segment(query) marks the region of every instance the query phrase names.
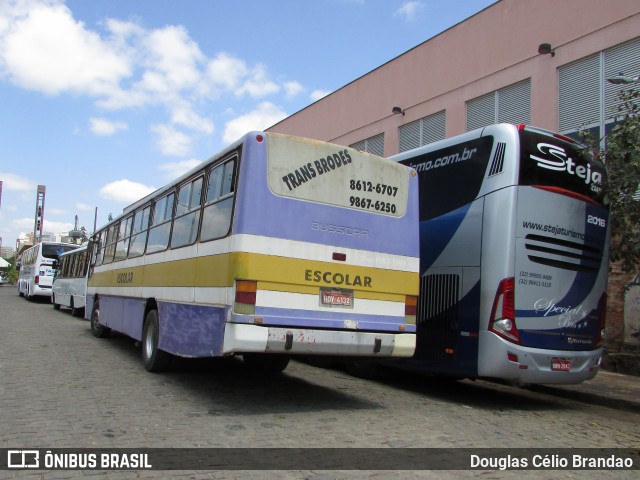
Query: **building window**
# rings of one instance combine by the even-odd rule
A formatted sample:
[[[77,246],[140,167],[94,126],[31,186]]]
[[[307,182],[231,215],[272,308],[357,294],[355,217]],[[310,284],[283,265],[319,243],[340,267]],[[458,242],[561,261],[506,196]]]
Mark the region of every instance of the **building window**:
[[[613,85],[606,80],[619,74],[636,75],[640,70],[640,37],[633,40],[601,52],[597,53],[558,68],[559,99],[558,104],[558,130],[563,134],[577,138],[580,130],[589,131],[594,138],[601,138],[613,127],[619,104],[619,93],[621,89],[629,88],[629,85]]]
[[[445,137],[446,115],[446,110],[441,111],[399,127],[399,152],[402,152],[444,139]]]
[[[371,153],[380,156],[384,156],[384,133],[382,133],[377,135],[361,141],[354,144],[350,145],[350,147],[360,151]]]
[[[467,111],[467,131],[497,123],[530,123],[531,111],[531,83],[529,78],[525,80],[470,100],[466,103]]]

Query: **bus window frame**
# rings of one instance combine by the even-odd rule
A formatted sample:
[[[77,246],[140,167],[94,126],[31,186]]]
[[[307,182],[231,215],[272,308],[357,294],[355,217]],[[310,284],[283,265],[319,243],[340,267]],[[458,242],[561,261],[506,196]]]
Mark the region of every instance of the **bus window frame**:
[[[150,225],[147,237],[147,243],[145,251],[146,254],[153,254],[166,251],[169,247],[171,243],[171,238],[174,214],[175,214],[176,193],[176,189],[174,188],[164,194],[156,200],[152,202],[152,208]],[[153,231],[165,227],[168,223],[168,231],[166,241],[162,248],[151,251],[149,251],[151,235],[152,235]],[[156,208],[157,204],[169,198],[171,196],[171,210],[167,219],[167,207],[169,203],[168,200],[164,206],[164,213],[160,223],[155,223],[157,213]]]
[[[205,176],[204,171],[200,171],[198,174],[181,184],[177,190],[175,212],[172,221],[172,231],[169,245],[171,249],[181,248],[192,245],[197,242],[199,237],[200,225],[202,218],[204,182]],[[187,242],[174,245],[174,239],[179,238],[176,234],[176,225],[180,226],[180,220],[185,219],[192,216],[197,222],[195,231]],[[179,211],[180,207],[180,195],[183,191],[188,186],[188,203],[184,211]],[[194,196],[194,185],[200,181],[200,190],[197,200]]]
[[[238,178],[238,174],[241,156],[239,151],[235,151],[215,164],[209,167],[206,173],[206,193],[203,187],[202,200],[202,208],[199,237],[199,241],[204,243],[227,237],[232,229],[233,217],[235,209]],[[207,210],[221,204],[230,199],[232,199],[231,205],[228,216],[227,228],[225,232],[218,235],[214,235],[209,238],[202,238],[203,230],[205,223]],[[222,168],[222,175],[218,194],[209,201],[210,182],[213,171],[218,168]],[[232,163],[231,180],[228,184],[229,190],[227,193],[223,193],[226,184],[225,179],[226,166]]]

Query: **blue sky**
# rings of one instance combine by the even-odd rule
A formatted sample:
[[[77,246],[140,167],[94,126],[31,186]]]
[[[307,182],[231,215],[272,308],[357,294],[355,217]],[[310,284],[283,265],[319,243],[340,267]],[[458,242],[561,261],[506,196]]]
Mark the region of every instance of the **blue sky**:
[[[80,225],[92,232],[96,206],[98,228],[106,222],[109,214],[118,215],[126,205],[169,182],[248,132],[268,127],[494,3],[495,0],[245,0],[230,1],[214,0],[1,0],[0,5],[0,179],[3,183],[0,211],[0,235],[4,246],[14,247],[17,236],[33,231],[37,184],[46,186],[44,232],[64,233],[72,228],[76,214]]]

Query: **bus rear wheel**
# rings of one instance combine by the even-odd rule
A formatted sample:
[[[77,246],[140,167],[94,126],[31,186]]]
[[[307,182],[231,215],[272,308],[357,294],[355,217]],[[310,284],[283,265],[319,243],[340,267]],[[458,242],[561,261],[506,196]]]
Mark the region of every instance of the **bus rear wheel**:
[[[104,338],[109,335],[111,330],[107,327],[104,326],[99,323],[99,305],[96,303],[93,309],[91,317],[90,325],[91,331],[94,336],[98,338]]]
[[[159,372],[167,370],[171,361],[171,355],[168,353],[158,348],[159,330],[159,324],[157,310],[150,310],[147,314],[143,330],[142,339],[142,356],[145,368],[148,372]]]

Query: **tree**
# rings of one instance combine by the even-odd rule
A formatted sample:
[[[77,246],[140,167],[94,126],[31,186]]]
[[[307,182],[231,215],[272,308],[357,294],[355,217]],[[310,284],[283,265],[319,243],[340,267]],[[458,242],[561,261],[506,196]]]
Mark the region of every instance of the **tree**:
[[[636,89],[620,91],[617,121],[611,133],[606,136],[604,148],[595,149],[604,163],[608,174],[604,185],[605,197],[611,208],[611,261],[620,262],[622,269],[628,272],[636,272],[640,264],[640,91]]]

